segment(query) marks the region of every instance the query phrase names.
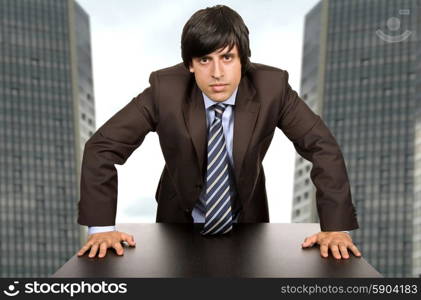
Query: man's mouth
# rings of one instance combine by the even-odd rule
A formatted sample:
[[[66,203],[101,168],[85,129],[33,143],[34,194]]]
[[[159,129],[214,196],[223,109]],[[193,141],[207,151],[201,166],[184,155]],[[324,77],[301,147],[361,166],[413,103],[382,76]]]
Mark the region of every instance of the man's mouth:
[[[223,91],[228,84],[212,84],[211,87],[214,92],[219,92]]]

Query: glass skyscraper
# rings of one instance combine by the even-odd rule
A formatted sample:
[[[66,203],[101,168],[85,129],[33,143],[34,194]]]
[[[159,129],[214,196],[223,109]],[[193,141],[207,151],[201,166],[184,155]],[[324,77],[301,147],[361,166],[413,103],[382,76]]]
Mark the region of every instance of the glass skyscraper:
[[[74,0],[0,0],[0,214],[0,277],[11,277],[48,276],[79,250],[81,239],[81,230],[76,221],[79,189],[81,155],[84,143],[95,131],[95,119],[89,17]]]
[[[301,96],[324,120],[336,138],[344,154],[351,186],[353,199],[361,228],[352,232],[353,239],[362,251],[364,258],[383,274],[388,277],[420,276],[421,263],[419,250],[415,256],[415,238],[418,233],[418,250],[420,229],[416,228],[414,207],[420,208],[421,197],[414,197],[414,190],[421,187],[414,186],[415,144],[415,108],[421,106],[421,86],[420,82],[421,68],[421,0],[322,0],[306,15],[301,86]],[[312,165],[297,155],[292,214],[293,222],[318,222],[315,204],[315,190],[309,176]]]
[[[413,226],[414,230],[413,241],[413,272],[414,276],[421,273],[421,107],[418,107],[416,114],[415,137],[415,149],[414,158],[415,162],[414,173],[414,184],[415,190],[414,197],[414,215]],[[419,83],[421,83],[420,77],[418,77]],[[420,98],[421,96],[419,93],[418,95]]]

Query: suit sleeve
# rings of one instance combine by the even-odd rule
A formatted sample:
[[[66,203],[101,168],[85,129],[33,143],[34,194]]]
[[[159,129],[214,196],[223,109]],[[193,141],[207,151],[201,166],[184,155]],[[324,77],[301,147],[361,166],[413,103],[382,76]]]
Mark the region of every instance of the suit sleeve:
[[[312,111],[291,87],[288,83],[288,74],[285,70],[284,88],[282,94],[283,103],[280,113],[278,126],[293,143],[296,150],[301,156],[314,164],[309,176],[316,187],[316,200],[321,229],[323,231],[340,231],[357,229],[359,227],[356,216],[356,212],[352,202],[351,196],[350,185],[342,152],[334,137],[321,118]]]
[[[106,226],[115,225],[115,221],[117,205],[117,186],[118,188],[116,164],[123,165],[135,149],[141,145],[147,133],[151,131],[156,131],[158,119],[158,112],[156,107],[158,76],[156,73],[152,73],[149,79],[150,87],[146,88],[143,92],[133,99],[123,108],[112,117],[92,135],[85,145],[82,161],[80,185],[80,194],[78,223],[82,225],[95,226]]]

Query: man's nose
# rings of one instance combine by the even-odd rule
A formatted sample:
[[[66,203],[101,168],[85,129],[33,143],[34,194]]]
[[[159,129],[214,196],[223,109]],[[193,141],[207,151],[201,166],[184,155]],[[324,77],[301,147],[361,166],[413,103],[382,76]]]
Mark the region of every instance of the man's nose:
[[[213,65],[212,76],[213,78],[218,79],[224,76],[223,65],[222,67],[221,62],[217,61],[214,61]]]

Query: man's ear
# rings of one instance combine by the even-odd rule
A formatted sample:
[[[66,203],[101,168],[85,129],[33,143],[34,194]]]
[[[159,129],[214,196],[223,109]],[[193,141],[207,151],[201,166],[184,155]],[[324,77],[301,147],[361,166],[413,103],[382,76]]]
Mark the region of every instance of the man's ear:
[[[192,73],[194,73],[194,69],[192,63],[190,63],[189,67],[189,71]]]

